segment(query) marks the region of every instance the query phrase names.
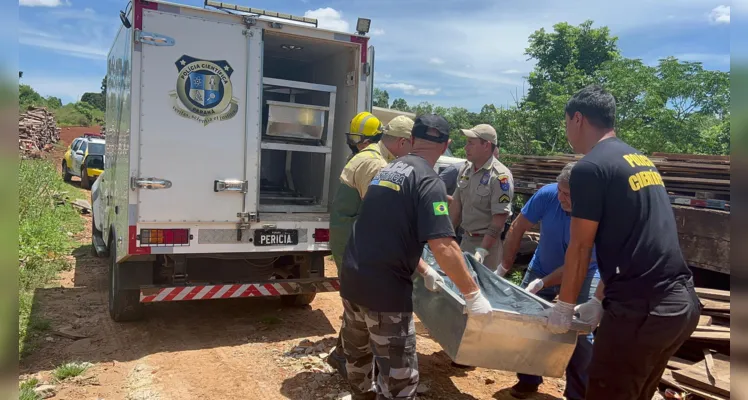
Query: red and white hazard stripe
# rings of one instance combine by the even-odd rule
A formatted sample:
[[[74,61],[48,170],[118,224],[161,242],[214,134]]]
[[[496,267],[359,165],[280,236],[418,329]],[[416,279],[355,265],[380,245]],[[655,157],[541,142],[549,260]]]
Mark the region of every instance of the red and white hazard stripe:
[[[331,292],[338,291],[340,287],[338,279],[329,279],[324,281],[302,284],[295,282],[266,283],[248,284],[205,285],[170,287],[154,289],[141,289],[140,302],[144,303],[172,301],[200,300],[251,297],[276,296],[308,292]]]

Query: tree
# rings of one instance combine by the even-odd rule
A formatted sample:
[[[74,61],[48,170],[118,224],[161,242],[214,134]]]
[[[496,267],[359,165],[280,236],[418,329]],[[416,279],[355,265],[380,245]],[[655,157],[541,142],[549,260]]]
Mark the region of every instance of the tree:
[[[47,106],[52,109],[58,109],[62,106],[62,102],[60,98],[52,96],[48,96],[50,97],[47,97],[46,102]]]
[[[102,111],[105,111],[106,107],[106,98],[104,94],[101,93],[85,92],[81,98],[81,102],[85,102]]]
[[[106,96],[107,86],[107,78],[106,76],[102,79],[101,88],[101,94],[105,96]]]
[[[26,110],[30,107],[46,107],[47,105],[45,99],[30,86],[23,84],[19,84],[19,108],[22,112]]]
[[[389,93],[385,90],[381,90],[378,88],[374,88],[373,97],[373,105],[377,107],[389,108]]]
[[[434,113],[434,106],[431,104],[427,102],[422,102],[417,105],[413,107],[410,107],[410,111],[416,114],[417,115],[430,114]]]
[[[398,98],[393,101],[391,106],[390,108],[406,112],[410,112],[410,108],[405,100],[401,98]]]
[[[547,86],[542,84],[548,82],[558,84],[562,87],[568,87],[568,83],[577,83],[575,76],[590,76],[605,62],[620,57],[620,52],[617,47],[617,37],[610,36],[608,27],[592,28],[593,21],[588,20],[578,26],[573,26],[565,22],[554,25],[554,32],[548,34],[543,28],[535,32],[529,37],[529,45],[524,54],[536,60],[536,65],[528,80],[531,85],[527,100],[540,104],[545,100],[540,90]]]

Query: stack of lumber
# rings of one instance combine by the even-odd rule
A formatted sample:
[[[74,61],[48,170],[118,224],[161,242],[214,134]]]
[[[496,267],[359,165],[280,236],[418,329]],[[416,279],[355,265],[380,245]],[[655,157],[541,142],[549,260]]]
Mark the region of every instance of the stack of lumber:
[[[43,151],[50,151],[52,147],[60,138],[60,128],[57,127],[53,114],[45,108],[34,108],[33,106],[19,116],[19,150],[24,157],[40,157]]]
[[[653,153],[649,158],[655,165],[662,177],[668,191],[674,194],[690,196],[709,199],[718,198],[729,200],[730,190],[730,156],[714,156],[660,153]],[[553,183],[563,167],[569,162],[579,160],[583,156],[567,154],[555,156],[534,156],[502,155],[500,159],[507,161],[515,181],[532,182],[544,184]],[[518,191],[522,192],[521,185]]]
[[[715,400],[730,399],[730,292],[726,291],[701,288],[696,289],[704,307],[698,326],[689,339],[670,360],[661,380],[662,386],[670,388],[682,393],[689,393],[704,399]]]

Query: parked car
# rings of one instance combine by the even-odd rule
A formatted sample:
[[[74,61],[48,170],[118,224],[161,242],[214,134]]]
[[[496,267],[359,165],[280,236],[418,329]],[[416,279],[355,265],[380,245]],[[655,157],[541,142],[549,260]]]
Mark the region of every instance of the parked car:
[[[65,153],[62,162],[62,177],[65,182],[69,182],[73,176],[79,176],[81,188],[90,189],[92,184],[102,173],[104,169],[105,139],[99,134],[86,134],[74,140]]]
[[[379,119],[382,124],[386,125],[393,119],[398,116],[406,116],[412,119],[416,119],[416,114],[414,113],[374,106],[372,109],[372,113]],[[444,154],[440,157],[434,167],[434,169],[437,173],[441,173],[445,168],[452,164],[465,163],[465,159],[455,157],[449,148],[448,148]]]

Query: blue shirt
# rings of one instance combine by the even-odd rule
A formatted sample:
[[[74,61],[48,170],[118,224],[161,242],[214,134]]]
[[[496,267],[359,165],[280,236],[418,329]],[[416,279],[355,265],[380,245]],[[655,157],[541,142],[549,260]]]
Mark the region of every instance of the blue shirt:
[[[565,254],[570,241],[570,224],[571,218],[570,214],[564,211],[558,198],[558,192],[557,183],[542,186],[529,200],[521,210],[522,215],[533,224],[541,223],[540,232],[540,240],[529,266],[530,271],[542,278],[550,274],[563,265],[565,260]],[[593,247],[590,265],[587,276],[593,276],[599,278],[595,248]]]

